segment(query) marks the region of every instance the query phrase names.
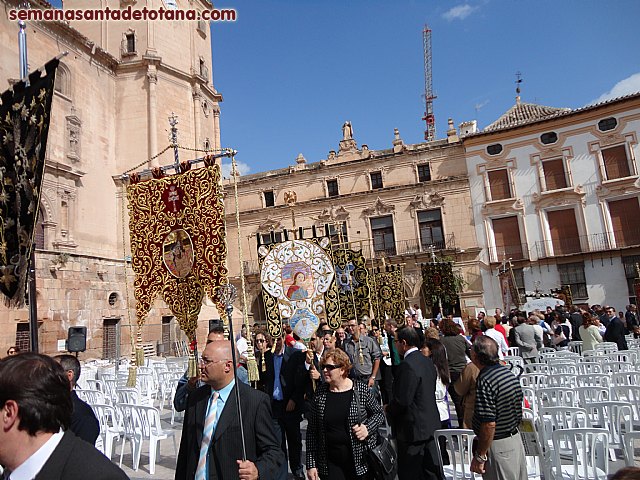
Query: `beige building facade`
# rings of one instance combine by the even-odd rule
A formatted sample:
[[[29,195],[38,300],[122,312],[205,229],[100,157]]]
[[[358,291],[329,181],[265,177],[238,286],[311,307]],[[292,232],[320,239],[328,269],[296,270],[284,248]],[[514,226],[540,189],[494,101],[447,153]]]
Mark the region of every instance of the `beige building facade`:
[[[63,350],[68,327],[86,325],[88,332],[86,357],[108,358],[130,350],[130,321],[135,321],[133,293],[130,286],[133,276],[128,264],[128,215],[123,205],[123,190],[119,176],[129,169],[174,163],[172,150],[149,160],[168,144],[168,118],[173,112],[179,120],[179,144],[192,148],[219,148],[219,102],[223,99],[211,83],[211,43],[209,25],[197,22],[34,22],[27,24],[30,69],[35,69],[62,52],[69,52],[61,61],[57,76],[36,240],[37,294],[40,350],[48,354]],[[2,0],[0,4],[0,80],[5,90],[18,76],[17,24],[8,20],[8,10],[17,7],[18,2]],[[147,320],[142,341],[162,345],[166,351],[182,335],[169,311],[159,299]],[[0,306],[0,345],[28,347],[28,309],[10,310]],[[189,2],[178,0],[177,5],[182,8],[210,9],[212,4],[203,0]],[[136,1],[132,8],[158,8],[162,1]],[[88,8],[85,1],[65,0],[65,8]],[[120,0],[101,1],[100,7],[120,8]],[[214,308],[205,306],[202,318],[218,316]],[[52,8],[45,2],[31,1],[31,8]],[[194,159],[195,153],[182,151],[181,160]],[[203,320],[202,335],[207,332],[207,321]]]
[[[301,153],[295,160],[295,164],[287,168],[238,177],[238,201],[242,255],[238,250],[238,232],[235,215],[236,205],[233,186],[230,180],[225,183],[229,259],[242,258],[246,278],[247,308],[250,322],[261,323],[265,321],[265,312],[260,296],[261,286],[257,253],[258,241],[262,244],[283,241],[285,229],[290,240],[301,228],[304,239],[312,236],[314,227],[318,236],[329,233],[335,243],[347,241],[350,247],[362,250],[370,268],[388,265],[402,265],[404,270],[404,293],[406,305],[418,303],[428,317],[432,311],[425,304],[420,291],[422,280],[420,264],[431,260],[433,254],[454,261],[454,269],[464,278],[466,285],[457,309],[472,314],[481,306],[482,288],[478,263],[478,250],[472,220],[471,202],[463,148],[454,128],[450,128],[448,139],[406,146],[397,130],[390,137],[390,149],[370,150],[367,145],[357,145],[354,127],[347,121],[341,136],[337,135],[337,144],[322,161],[308,163]],[[230,279],[240,288],[240,265],[230,261]]]

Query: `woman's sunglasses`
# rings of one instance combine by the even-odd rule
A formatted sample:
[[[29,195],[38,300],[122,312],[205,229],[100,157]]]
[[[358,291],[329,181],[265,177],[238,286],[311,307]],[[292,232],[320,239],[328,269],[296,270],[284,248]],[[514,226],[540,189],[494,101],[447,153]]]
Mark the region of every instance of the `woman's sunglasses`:
[[[331,364],[324,364],[322,367],[323,371],[324,370],[332,371],[338,368],[340,368],[340,366]]]

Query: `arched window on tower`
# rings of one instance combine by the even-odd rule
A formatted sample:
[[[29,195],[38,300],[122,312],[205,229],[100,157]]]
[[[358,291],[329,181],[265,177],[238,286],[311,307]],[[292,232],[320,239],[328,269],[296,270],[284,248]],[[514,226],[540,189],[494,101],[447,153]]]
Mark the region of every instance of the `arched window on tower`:
[[[70,71],[68,67],[62,63],[60,63],[56,72],[55,84],[54,89],[59,93],[67,97],[71,97],[71,76]]]
[[[44,216],[41,207],[38,212],[38,216],[35,228],[34,236],[34,240],[36,249],[45,249],[45,235],[44,220]]]

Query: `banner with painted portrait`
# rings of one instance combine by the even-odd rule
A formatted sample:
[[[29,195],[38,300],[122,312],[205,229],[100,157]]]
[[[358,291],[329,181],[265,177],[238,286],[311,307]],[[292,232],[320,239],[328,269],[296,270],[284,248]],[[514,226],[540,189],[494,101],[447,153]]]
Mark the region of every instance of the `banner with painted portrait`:
[[[226,282],[227,271],[224,214],[220,183],[220,168],[213,159],[207,159],[203,168],[189,170],[189,164],[182,164],[183,173],[162,178],[161,172],[154,171],[156,178],[140,182],[136,174],[131,176],[131,183],[127,188],[130,219],[129,225],[131,241],[132,267],[135,274],[134,289],[138,326],[142,325],[157,295],[161,294],[166,304],[178,320],[181,327],[190,339],[194,341],[199,312],[205,295],[217,302],[217,288]],[[223,314],[225,306],[218,304],[218,310]]]
[[[335,316],[337,294],[334,282],[335,271],[330,256],[321,240],[293,240],[271,245],[263,245],[258,248],[261,270],[261,281],[263,292],[263,298],[267,315],[267,329],[273,337],[281,336],[283,330],[282,323],[288,323],[296,334],[303,339],[309,339],[321,321],[331,322]],[[324,300],[327,295],[331,299],[330,303]]]

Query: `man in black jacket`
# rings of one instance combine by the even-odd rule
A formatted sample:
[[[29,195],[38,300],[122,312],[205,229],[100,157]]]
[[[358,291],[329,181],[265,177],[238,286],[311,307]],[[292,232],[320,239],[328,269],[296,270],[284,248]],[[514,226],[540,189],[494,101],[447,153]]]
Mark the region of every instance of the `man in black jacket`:
[[[280,430],[281,445],[284,453],[288,458],[290,469],[296,479],[305,479],[302,461],[302,438],[300,428],[305,405],[304,400],[307,381],[309,375],[305,367],[306,353],[285,345],[284,336],[275,340],[274,351],[265,353],[266,370],[265,377],[266,392],[271,398],[271,405],[274,422]],[[282,478],[286,479],[286,466],[281,474]]]
[[[4,478],[33,478],[37,480],[83,480],[89,478],[93,480],[127,480],[125,473],[91,445],[77,437],[69,428],[73,409],[68,378],[62,367],[52,358],[34,353],[28,352],[0,360],[0,464],[5,467]]]
[[[625,336],[626,330],[623,322],[618,317],[616,314],[616,310],[612,307],[606,307],[606,314],[609,321],[606,327],[606,330],[603,339],[607,342],[612,342],[617,344],[619,351],[628,349],[628,347]]]
[[[234,380],[234,367],[230,341],[215,341],[206,345],[201,358],[201,379],[206,384],[189,395],[175,475],[176,480],[204,479],[208,480],[247,479],[274,479],[284,460],[270,418],[269,400],[266,395],[240,382],[236,384]],[[239,389],[240,404],[243,415],[244,437],[241,437],[235,389]],[[241,439],[245,441],[247,461],[243,461]]]
[[[386,409],[396,435],[398,446],[398,480],[435,480],[443,477],[434,436],[434,431],[440,428],[440,420],[435,397],[436,380],[437,375],[433,362],[419,351],[419,338],[414,328],[404,327],[396,331],[398,353],[404,357],[394,377],[393,390],[393,397]]]
[[[67,354],[57,355],[54,359],[60,364],[67,374],[71,387],[71,395],[73,406],[70,429],[74,434],[94,446],[95,442],[100,432],[99,422],[95,414],[89,405],[78,397],[75,391],[76,385],[81,373],[81,364],[75,356]]]

